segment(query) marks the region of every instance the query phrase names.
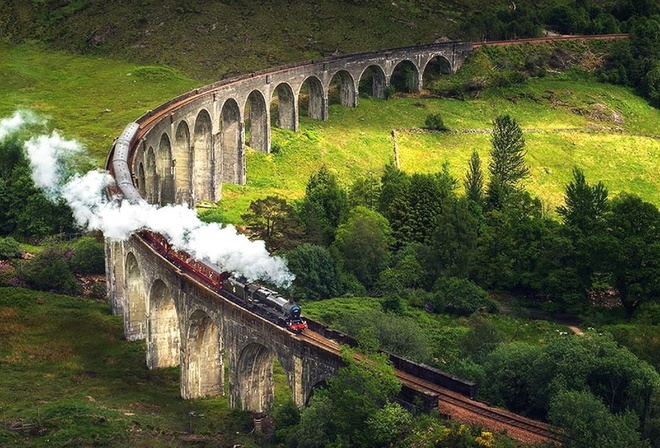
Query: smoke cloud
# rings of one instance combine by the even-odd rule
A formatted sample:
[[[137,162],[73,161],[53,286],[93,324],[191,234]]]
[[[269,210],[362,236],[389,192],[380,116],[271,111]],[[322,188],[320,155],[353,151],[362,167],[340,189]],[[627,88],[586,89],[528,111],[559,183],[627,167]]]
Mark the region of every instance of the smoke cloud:
[[[196,211],[184,205],[171,205],[160,207],[146,202],[132,203],[107,198],[104,189],[115,181],[107,171],[97,170],[90,171],[83,175],[71,173],[71,161],[85,154],[85,148],[78,142],[63,138],[55,131],[49,134],[32,137],[24,141],[23,145],[30,162],[35,185],[40,188],[53,200],[64,199],[71,209],[78,225],[85,230],[100,230],[106,238],[117,241],[126,240],[136,231],[147,229],[165,235],[175,248],[186,251],[197,259],[217,264],[223,269],[252,280],[262,279],[287,288],[295,278],[288,270],[283,259],[269,254],[263,241],[252,241],[238,232],[234,226],[214,223],[203,223],[197,216]],[[21,111],[8,118],[0,120],[0,142],[29,125],[46,123],[32,113]]]

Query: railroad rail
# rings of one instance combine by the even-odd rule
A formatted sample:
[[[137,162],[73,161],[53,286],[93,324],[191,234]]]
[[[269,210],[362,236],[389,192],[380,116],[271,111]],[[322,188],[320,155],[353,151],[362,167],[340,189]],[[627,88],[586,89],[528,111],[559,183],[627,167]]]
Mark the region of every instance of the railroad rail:
[[[429,393],[437,394],[438,398],[437,407],[441,414],[461,422],[476,424],[500,433],[506,434],[513,438],[530,444],[551,443],[557,445],[561,445],[564,439],[562,432],[548,424],[524,417],[502,409],[490,406],[485,403],[470,398],[446,388],[422,379],[399,369],[394,369],[394,373],[402,385]],[[311,330],[307,330],[298,337],[334,353],[338,355],[340,351],[340,344],[325,337]]]
[[[588,35],[568,35],[548,36],[536,38],[523,38],[511,40],[481,41],[483,42],[472,42],[473,48],[478,48],[486,46],[505,46],[518,45],[527,43],[536,44],[553,42],[558,41],[571,41],[594,40],[612,40],[628,38],[628,34],[618,33],[620,34]]]

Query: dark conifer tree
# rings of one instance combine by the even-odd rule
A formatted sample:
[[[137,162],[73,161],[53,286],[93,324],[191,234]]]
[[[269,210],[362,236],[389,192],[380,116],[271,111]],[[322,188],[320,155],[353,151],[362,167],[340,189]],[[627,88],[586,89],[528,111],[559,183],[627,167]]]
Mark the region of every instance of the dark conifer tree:
[[[468,170],[464,182],[466,197],[474,202],[478,204],[483,204],[483,189],[484,183],[483,174],[481,166],[481,161],[478,153],[475,149],[472,153],[468,166]]]
[[[499,208],[510,194],[520,189],[520,182],[529,175],[529,169],[525,161],[525,140],[521,129],[516,120],[508,115],[502,115],[495,118],[493,132],[491,139],[492,147],[490,152],[491,160],[489,164],[490,180],[488,191],[488,202],[495,208]]]

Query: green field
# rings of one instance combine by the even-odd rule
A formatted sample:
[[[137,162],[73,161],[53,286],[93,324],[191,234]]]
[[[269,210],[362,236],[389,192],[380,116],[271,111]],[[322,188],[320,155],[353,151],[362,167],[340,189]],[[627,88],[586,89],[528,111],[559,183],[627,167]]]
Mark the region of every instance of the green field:
[[[227,396],[203,400],[182,400],[179,390],[179,372],[177,368],[149,371],[146,366],[144,342],[127,342],[123,337],[122,317],[110,315],[107,303],[86,298],[71,297],[16,288],[0,288],[0,431],[0,447],[78,447],[99,446],[168,447],[207,442],[211,446],[231,446],[256,440],[247,434],[252,428],[252,421],[247,413],[230,410]]]
[[[562,202],[564,185],[570,180],[572,167],[581,166],[590,182],[603,181],[612,194],[628,190],[660,206],[657,168],[660,161],[659,112],[628,89],[600,83],[575,76],[556,75],[540,79],[531,79],[521,85],[505,89],[490,89],[469,100],[428,98],[423,96],[384,100],[360,98],[358,108],[346,108],[331,103],[328,122],[320,122],[301,117],[301,131],[297,133],[274,128],[272,139],[275,152],[266,156],[249,150],[247,162],[248,183],[244,186],[224,185],[221,216],[236,223],[251,200],[273,194],[292,199],[301,197],[308,177],[325,163],[347,187],[355,177],[370,172],[378,175],[393,153],[391,130],[396,129],[401,168],[409,172],[435,172],[447,161],[453,175],[460,179],[464,176],[471,151],[476,148],[486,165],[490,144],[487,132],[497,114],[508,113],[517,119],[525,131],[531,176],[526,183],[530,191],[541,198],[550,214]],[[5,81],[0,86],[0,116],[8,116],[19,108],[30,109],[49,118],[51,127],[59,130],[64,136],[81,140],[101,166],[113,141],[126,124],[157,105],[200,84],[166,68],[138,66],[112,60],[45,51],[36,45],[15,46],[0,44],[0,77]],[[450,133],[418,133],[410,130],[423,127],[426,115],[440,112]]]
[[[201,83],[184,78],[168,68],[137,66],[114,60],[92,57],[83,57],[60,52],[47,51],[35,44],[16,46],[0,43],[0,117],[5,118],[18,109],[29,109],[49,119],[51,127],[60,131],[65,137],[77,139],[88,147],[93,158],[102,166],[113,141],[121,132],[126,124],[134,120],[148,110],[179,94],[192,89]]]
[[[527,181],[528,190],[542,199],[548,211],[552,212],[563,200],[564,185],[572,179],[572,167],[581,167],[590,182],[603,181],[612,194],[628,190],[660,206],[658,168],[660,164],[660,135],[656,124],[660,122],[660,113],[628,89],[590,81],[545,78],[529,80],[525,85],[504,90],[491,90],[472,100],[406,98],[393,100],[361,99],[357,108],[352,109],[331,104],[328,122],[302,119],[300,134],[274,129],[272,142],[280,151],[269,155],[250,152],[247,160],[248,182],[246,186],[225,186],[224,213],[234,221],[251,200],[270,194],[281,195],[290,199],[303,195],[306,179],[323,164],[331,168],[347,187],[355,177],[368,172],[378,175],[393,155],[392,129],[397,129],[397,143],[401,168],[409,172],[437,172],[446,161],[453,175],[459,179],[464,177],[471,152],[476,148],[486,166],[490,147],[489,131],[497,114],[508,113],[518,120],[525,133],[531,175]],[[451,131],[446,133],[410,131],[424,125],[426,115],[439,112]]]

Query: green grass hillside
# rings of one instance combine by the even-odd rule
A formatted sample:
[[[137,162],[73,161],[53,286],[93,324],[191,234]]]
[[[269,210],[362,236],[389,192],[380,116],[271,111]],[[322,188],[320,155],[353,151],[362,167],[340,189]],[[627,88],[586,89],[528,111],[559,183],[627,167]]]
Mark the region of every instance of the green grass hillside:
[[[361,98],[358,108],[350,109],[332,105],[327,123],[303,119],[300,134],[279,130],[273,131],[273,142],[279,152],[268,155],[251,152],[248,157],[248,186],[225,186],[223,205],[225,214],[234,220],[252,199],[275,193],[291,199],[302,196],[307,177],[323,164],[329,166],[348,187],[354,178],[370,171],[378,176],[393,154],[392,129],[397,129],[397,142],[402,170],[410,172],[438,172],[447,161],[452,174],[460,180],[464,177],[471,152],[476,148],[486,165],[490,146],[489,131],[496,116],[505,112],[515,117],[524,129],[531,172],[527,185],[532,193],[540,197],[551,211],[563,202],[564,185],[571,180],[573,166],[581,167],[590,181],[602,180],[613,194],[623,191],[631,191],[656,204],[660,204],[660,194],[657,189],[660,158],[660,141],[657,128],[660,113],[628,89],[569,77],[549,77],[541,79],[532,79],[517,87],[490,90],[471,100],[403,98],[392,101]],[[418,132],[413,129],[423,127],[426,115],[439,112],[450,129],[448,133]]]
[[[377,175],[392,156],[391,130],[396,129],[401,167],[410,172],[431,172],[440,170],[444,162],[448,162],[452,173],[459,179],[463,177],[471,151],[476,148],[486,162],[490,144],[487,132],[497,114],[508,113],[517,119],[525,131],[531,175],[527,186],[552,210],[562,202],[564,185],[569,181],[573,165],[582,167],[590,181],[602,180],[612,192],[631,191],[660,206],[657,177],[660,152],[657,125],[660,121],[660,111],[651,107],[629,89],[596,82],[577,75],[564,74],[530,79],[523,84],[507,88],[489,89],[468,100],[443,99],[418,97],[388,101],[360,97],[358,108],[345,108],[332,103],[327,123],[301,117],[301,133],[273,128],[273,154],[265,155],[250,151],[248,155],[248,184],[244,186],[225,185],[222,216],[236,222],[251,200],[273,194],[292,199],[301,197],[308,177],[325,163],[347,187],[356,176],[369,172]],[[135,65],[102,58],[47,51],[37,45],[16,45],[0,44],[0,77],[6,81],[0,84],[0,116],[8,116],[18,108],[31,109],[49,118],[52,126],[68,137],[78,139],[87,145],[98,164],[102,164],[113,140],[127,124],[149,109],[201,84],[167,68]],[[440,113],[451,131],[447,133],[421,133],[410,131],[424,125],[425,117],[432,113]]]
[[[148,0],[137,3],[125,0],[102,1],[94,0],[80,0],[61,2],[51,0],[25,1],[0,0],[0,36],[8,36],[14,41],[25,39],[38,39],[51,47],[78,53],[102,55],[135,62],[179,67],[184,73],[210,82],[228,76],[291,62],[315,59],[337,53],[347,54],[428,42],[452,35],[466,15],[482,6],[474,0],[451,1],[423,0],[320,1],[316,0],[290,1],[243,0],[233,1],[208,1]]]
[[[110,315],[106,304],[83,298],[76,298],[15,288],[0,288],[0,436],[0,447],[82,447],[97,446],[118,447],[231,446],[242,443],[248,445],[256,438],[246,435],[252,428],[252,421],[246,413],[229,409],[227,396],[204,400],[184,400],[180,398],[178,369],[148,370],[145,364],[144,342],[128,342],[123,339],[122,317]]]
[[[190,90],[201,83],[184,78],[174,71],[167,68],[135,65],[110,59],[78,56],[66,53],[49,51],[36,44],[20,45],[0,44],[0,117],[7,117],[20,108],[29,109],[48,118],[52,127],[61,130],[66,137],[79,139],[89,148],[93,157],[100,164],[108,154],[110,146],[126,124],[134,120],[146,111],[185,91]]]

